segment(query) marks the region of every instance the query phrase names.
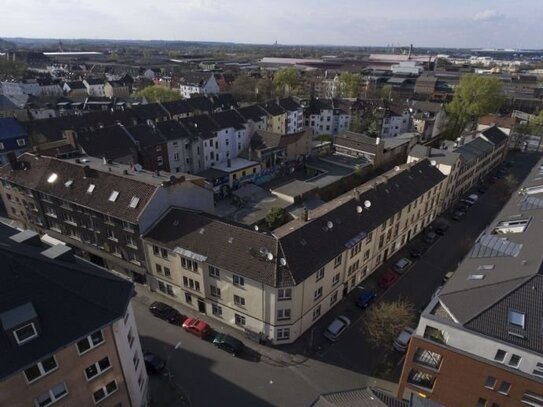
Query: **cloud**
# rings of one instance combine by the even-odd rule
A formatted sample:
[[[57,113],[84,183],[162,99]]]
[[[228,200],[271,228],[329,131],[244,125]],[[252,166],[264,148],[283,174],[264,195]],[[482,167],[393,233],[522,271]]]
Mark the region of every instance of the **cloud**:
[[[486,9],[488,10],[484,10],[477,13],[473,16],[473,20],[479,22],[489,22],[500,21],[504,19],[504,15],[496,10],[490,9]]]

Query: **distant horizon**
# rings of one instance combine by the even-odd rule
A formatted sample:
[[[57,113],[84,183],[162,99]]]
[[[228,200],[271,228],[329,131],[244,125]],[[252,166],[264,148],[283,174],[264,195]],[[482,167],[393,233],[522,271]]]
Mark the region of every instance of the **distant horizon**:
[[[177,43],[192,43],[236,45],[259,46],[274,47],[272,46],[293,47],[315,47],[338,48],[379,48],[402,49],[409,48],[411,44],[387,44],[379,45],[325,44],[309,43],[305,44],[299,43],[278,43],[241,42],[210,40],[152,39],[107,38],[103,37],[92,38],[88,37],[63,37],[59,38],[53,37],[26,37],[22,36],[10,37],[4,37],[0,36],[0,39],[8,42],[20,40],[27,41],[46,41],[56,43],[59,41],[70,41],[74,42],[81,41],[85,42],[96,41],[119,42],[154,42]],[[513,52],[522,51],[526,52],[541,51],[543,52],[543,48],[530,48],[488,47],[463,47],[441,46],[418,46],[412,43],[415,53],[417,49],[453,49],[458,50],[487,51],[500,51]]]
[[[539,0],[459,0],[450,1],[419,0],[414,4],[400,0],[389,0],[385,5],[379,0],[337,0],[333,2],[322,0],[276,0],[272,3],[262,0],[230,0],[226,2],[218,0],[156,0],[152,3],[140,0],[3,0],[0,16],[0,37],[23,38],[118,40],[133,38],[137,41],[158,41],[217,42],[259,45],[278,43],[288,46],[330,46],[363,47],[367,44],[391,44],[404,46],[422,44],[427,48],[492,49],[543,49],[543,25],[539,22],[543,12],[543,2]]]

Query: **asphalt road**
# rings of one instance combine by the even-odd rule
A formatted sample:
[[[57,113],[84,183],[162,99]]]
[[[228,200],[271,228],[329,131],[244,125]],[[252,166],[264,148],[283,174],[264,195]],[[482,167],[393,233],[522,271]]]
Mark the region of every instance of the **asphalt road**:
[[[322,393],[355,388],[377,383],[370,377],[381,362],[388,349],[371,349],[364,339],[364,312],[354,306],[354,300],[359,292],[356,288],[350,295],[320,320],[312,330],[308,332],[294,344],[280,347],[282,351],[308,357],[302,364],[282,366],[269,363],[256,352],[249,352],[241,358],[236,358],[216,348],[211,344],[153,317],[147,310],[147,306],[136,297],[134,305],[138,327],[144,349],[154,352],[169,362],[172,387],[167,375],[153,378],[151,388],[156,405],[165,406],[202,406],[223,404],[230,405],[265,406],[308,406]],[[473,241],[491,221],[507,200],[501,180],[484,193],[461,222],[449,221],[451,227],[401,278],[395,285],[386,291],[376,289],[379,295],[377,301],[397,299],[403,297],[413,302],[418,309],[427,303],[447,272],[453,271],[468,251]],[[336,316],[341,314],[349,316],[354,323],[338,342],[331,344],[322,337],[323,330]],[[520,182],[539,159],[539,155],[520,154],[511,158],[516,163],[510,171]],[[375,288],[378,277],[388,266],[385,265],[362,284],[367,287]],[[402,355],[392,353],[392,362],[398,365],[393,378],[399,377]],[[387,262],[390,267],[399,257],[408,257],[404,248]],[[178,342],[182,343],[177,351],[172,349]]]

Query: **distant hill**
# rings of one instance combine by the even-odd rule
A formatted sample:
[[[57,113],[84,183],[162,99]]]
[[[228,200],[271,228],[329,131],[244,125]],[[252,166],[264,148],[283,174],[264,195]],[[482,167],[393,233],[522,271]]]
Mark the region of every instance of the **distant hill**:
[[[11,42],[4,40],[0,38],[0,50],[3,49],[11,49],[15,48],[15,44]]]

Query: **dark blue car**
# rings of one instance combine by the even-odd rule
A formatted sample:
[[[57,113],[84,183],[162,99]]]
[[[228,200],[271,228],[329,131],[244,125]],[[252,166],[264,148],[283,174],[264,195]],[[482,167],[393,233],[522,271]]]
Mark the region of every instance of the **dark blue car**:
[[[367,308],[375,299],[377,296],[375,292],[368,290],[363,290],[361,294],[359,295],[357,300],[356,303],[357,306],[363,309]]]

